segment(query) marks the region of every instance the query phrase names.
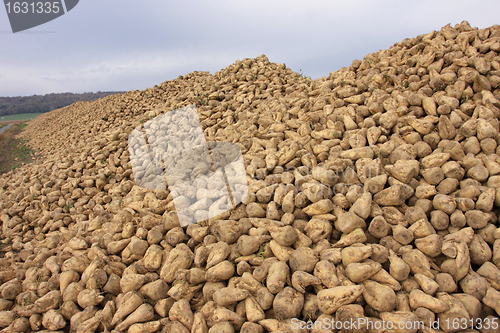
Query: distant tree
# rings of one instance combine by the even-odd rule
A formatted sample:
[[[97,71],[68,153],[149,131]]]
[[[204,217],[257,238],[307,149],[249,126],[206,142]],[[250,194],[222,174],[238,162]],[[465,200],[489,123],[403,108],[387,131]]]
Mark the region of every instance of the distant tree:
[[[31,113],[43,113],[70,105],[76,102],[83,101],[91,101],[111,95],[121,93],[121,91],[115,92],[102,92],[98,91],[97,93],[90,92],[86,92],[82,94],[66,93],[54,93],[43,95],[22,96],[12,97],[0,97],[0,116],[16,114]]]

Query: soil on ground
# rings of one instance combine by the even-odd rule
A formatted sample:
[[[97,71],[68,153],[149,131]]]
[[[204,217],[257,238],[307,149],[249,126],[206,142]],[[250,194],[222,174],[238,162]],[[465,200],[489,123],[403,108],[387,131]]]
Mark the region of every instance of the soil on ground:
[[[31,162],[37,158],[37,154],[28,146],[25,140],[16,137],[26,125],[25,123],[16,123],[3,133],[0,134],[0,174],[2,174],[15,169],[23,165]]]
[[[0,127],[3,126],[13,123],[23,123],[29,120],[9,120],[7,121],[0,121]]]

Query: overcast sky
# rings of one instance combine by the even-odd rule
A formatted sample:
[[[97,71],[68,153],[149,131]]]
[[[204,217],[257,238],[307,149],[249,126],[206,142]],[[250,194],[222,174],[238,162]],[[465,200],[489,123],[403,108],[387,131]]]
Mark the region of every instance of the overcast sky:
[[[317,78],[350,64],[355,59],[362,59],[366,54],[387,48],[403,39],[436,30],[449,23],[453,25],[466,20],[474,27],[484,28],[500,22],[500,0],[470,1],[433,0],[415,1],[350,0],[334,1],[255,0],[245,1],[230,0],[224,1],[206,0],[202,1],[128,0],[81,0],[73,10],[54,20],[26,31],[12,34],[5,8],[0,6],[0,96],[14,96],[66,92],[124,91],[147,88],[196,70],[215,72],[239,59],[255,57],[264,54],[273,62],[284,63],[297,72],[301,69],[305,75]]]

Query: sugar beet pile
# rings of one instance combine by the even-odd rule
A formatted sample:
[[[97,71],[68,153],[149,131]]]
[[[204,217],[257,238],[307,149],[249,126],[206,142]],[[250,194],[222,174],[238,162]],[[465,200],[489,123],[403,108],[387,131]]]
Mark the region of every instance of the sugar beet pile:
[[[343,330],[347,332],[384,332],[379,324],[394,323],[395,332],[432,332],[426,327],[399,328],[398,323],[440,321],[440,331],[462,331],[473,322],[484,326],[467,332],[499,332],[483,325],[500,315],[500,231],[498,217],[500,205],[500,25],[480,30],[463,23],[399,42],[316,81],[305,78],[280,64],[270,63],[265,56],[239,61],[216,73],[194,72],[143,91],[132,91],[52,111],[33,120],[22,134],[44,157],[0,177],[0,218],[2,225],[0,271],[0,326],[7,332],[51,331],[94,332],[290,332],[297,320],[323,322],[368,318],[372,324]],[[243,153],[249,187],[244,203],[216,219],[180,227],[169,190],[146,190],[135,185],[126,138],[136,126],[161,114],[191,104],[196,106],[207,141],[238,143]],[[331,332],[318,326],[298,332]]]

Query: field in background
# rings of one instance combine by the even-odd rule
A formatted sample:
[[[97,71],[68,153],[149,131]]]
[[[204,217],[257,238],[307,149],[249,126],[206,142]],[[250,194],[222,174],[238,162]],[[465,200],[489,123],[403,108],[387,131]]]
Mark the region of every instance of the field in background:
[[[0,116],[0,122],[20,121],[21,120],[29,120],[36,117],[43,113],[27,113],[23,114],[18,114],[12,115]]]
[[[16,135],[22,131],[27,124],[15,123],[8,129],[4,133],[0,133],[0,174],[13,170],[25,164],[29,163],[36,158],[35,152],[29,148],[26,141],[20,138],[16,138]]]

